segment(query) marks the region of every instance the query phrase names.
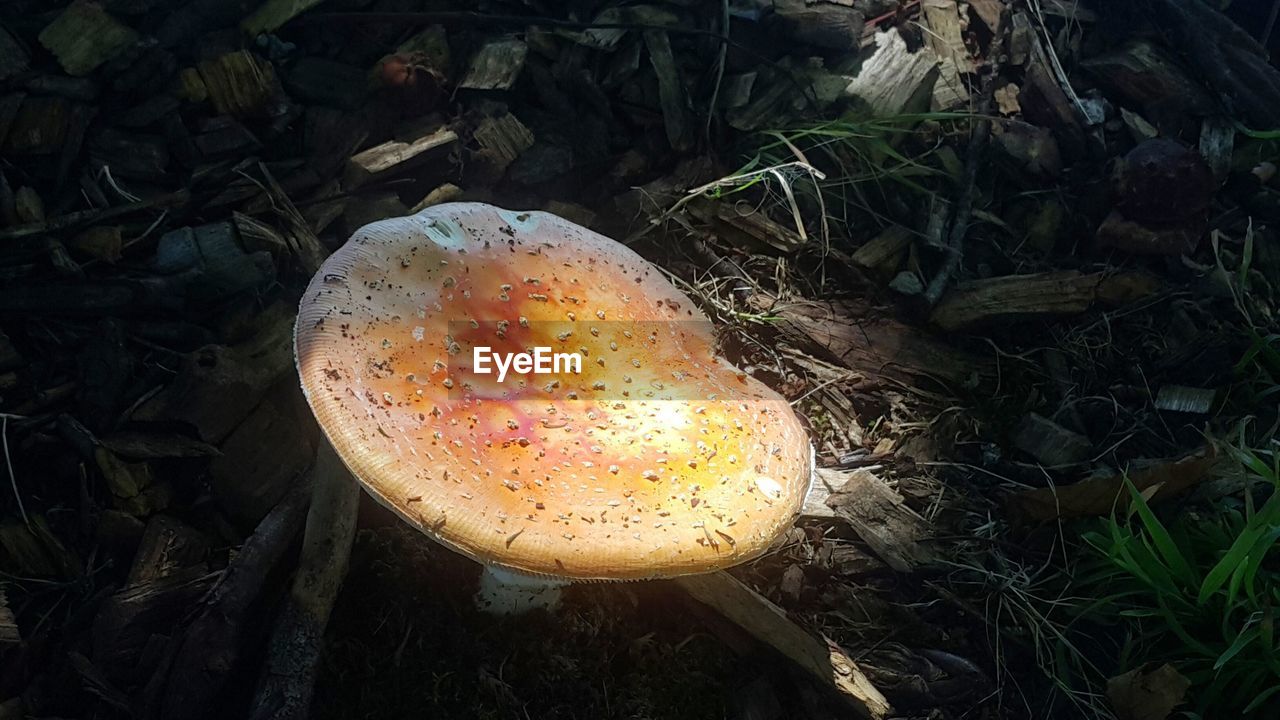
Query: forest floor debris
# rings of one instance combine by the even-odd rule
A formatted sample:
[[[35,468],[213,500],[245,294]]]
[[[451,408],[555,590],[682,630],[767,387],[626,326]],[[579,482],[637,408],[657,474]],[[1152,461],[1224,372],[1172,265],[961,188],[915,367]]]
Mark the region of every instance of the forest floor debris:
[[[809,422],[821,472],[800,520],[769,554],[720,578],[717,592],[667,582],[573,587],[559,612],[497,622],[468,608],[476,568],[362,502],[350,566],[317,658],[315,717],[752,717],[841,717],[841,692],[869,717],[1163,717],[1221,699],[1224,677],[1265,699],[1280,686],[1264,651],[1274,571],[1265,560],[1280,526],[1276,471],[1280,353],[1280,72],[1267,58],[1280,42],[1247,2],[1221,13],[1196,0],[1154,0],[1146,15],[1103,0],[860,0],[631,5],[605,0],[535,13],[526,3],[329,2],[121,0],[17,1],[0,8],[0,473],[0,716],[213,717],[248,713],[270,667],[299,667],[264,641],[288,608],[317,437],[292,373],[292,308],[322,259],[364,223],[459,199],[550,211],[620,239],[665,270],[719,323],[724,354],[784,394]],[[1186,624],[1193,653],[1132,618],[1155,608]],[[1105,594],[1107,581],[1133,591],[1128,600]]]

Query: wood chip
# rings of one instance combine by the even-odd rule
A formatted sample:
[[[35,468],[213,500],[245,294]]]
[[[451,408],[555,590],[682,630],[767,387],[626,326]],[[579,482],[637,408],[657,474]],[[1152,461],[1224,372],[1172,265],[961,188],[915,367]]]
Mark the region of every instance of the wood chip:
[[[0,558],[8,572],[31,577],[72,579],[80,576],[83,568],[75,554],[63,544],[53,532],[42,515],[31,515],[29,527],[19,519],[13,519],[0,524]]]
[[[1030,455],[1047,468],[1058,468],[1080,464],[1090,459],[1094,452],[1093,444],[1087,437],[1063,427],[1050,419],[1036,413],[1029,413],[1018,422],[1012,434],[1012,439],[1015,447]]]
[[[463,190],[459,187],[451,183],[444,183],[431,191],[420,201],[409,210],[410,214],[415,214],[426,208],[443,203],[456,201],[463,197]]]
[[[1182,704],[1187,691],[1191,686],[1191,681],[1180,673],[1173,665],[1167,663],[1156,667],[1145,665],[1107,680],[1106,695],[1119,720],[1166,720],[1174,715],[1174,710]]]
[[[1216,181],[1220,183],[1225,180],[1231,168],[1233,153],[1235,145],[1236,125],[1232,119],[1218,114],[1204,119],[1201,125],[1198,149],[1212,171]]]
[[[210,100],[218,112],[240,118],[262,117],[267,113],[267,106],[275,91],[276,81],[272,65],[246,49],[222,55],[214,59],[198,63],[199,76]]]
[[[90,256],[108,263],[114,263],[121,259],[123,242],[121,226],[96,226],[79,233],[71,242],[71,246],[77,250]]]
[[[856,265],[868,270],[874,270],[885,273],[892,273],[900,262],[902,254],[910,244],[913,236],[912,232],[904,226],[892,225],[859,247],[850,257]]]
[[[457,134],[448,127],[438,126],[411,140],[391,140],[364,150],[351,157],[345,176],[347,187],[359,186],[379,177],[411,169],[434,158],[440,158],[459,141]]]
[[[4,150],[15,155],[42,155],[51,154],[61,149],[66,139],[71,120],[72,104],[60,97],[29,97],[22,99],[14,114],[4,141]]]
[[[1197,414],[1207,414],[1211,409],[1218,393],[1214,390],[1205,388],[1198,388],[1175,385],[1165,385],[1160,388],[1154,403],[1156,409],[1178,412]]]
[[[148,521],[126,580],[126,585],[135,585],[158,580],[175,575],[184,569],[203,565],[211,546],[209,537],[171,516],[159,514]]]
[[[1013,17],[1015,33],[1020,26],[1026,28],[1025,38],[1028,43],[1025,74],[1020,90],[1018,101],[1029,121],[1054,131],[1066,156],[1077,156],[1085,152],[1089,138],[1087,130],[1090,120],[1073,97],[1074,92],[1069,86],[1065,89],[1055,74],[1047,53],[1023,12],[1016,12]]]
[[[4,588],[0,586],[0,649],[4,649],[21,643],[22,639],[16,620],[12,611],[9,607]]]
[[[296,260],[305,274],[313,276],[329,253],[328,249],[322,244],[283,188],[266,166],[260,163],[259,170],[265,180],[271,208],[279,224],[279,228]]]
[[[534,144],[535,138],[526,126],[510,112],[496,117],[486,118],[480,122],[472,136],[479,147],[477,152],[493,165],[498,177],[526,150]]]
[[[470,62],[468,69],[458,87],[465,89],[494,90],[505,90],[511,88],[515,83],[523,69],[528,52],[527,44],[515,38],[505,38],[491,41],[482,46]]]
[[[182,423],[195,428],[204,442],[220,443],[252,412],[266,391],[283,375],[293,371],[293,308],[275,304],[256,317],[258,331],[252,338],[232,348],[217,345],[204,347],[183,357],[178,373],[169,385],[134,411],[132,418],[138,422]]]
[[[1004,4],[1003,0],[969,0],[968,3],[981,22],[987,26],[988,30],[993,32],[997,30]]]
[[[183,435],[134,431],[122,431],[99,437],[99,442],[113,452],[123,457],[135,459],[159,459],[213,457],[219,454],[218,449],[211,445]]]
[[[139,37],[137,33],[108,14],[100,3],[87,0],[76,0],[39,34],[39,42],[54,54],[67,73],[73,76],[85,76],[135,43]]]

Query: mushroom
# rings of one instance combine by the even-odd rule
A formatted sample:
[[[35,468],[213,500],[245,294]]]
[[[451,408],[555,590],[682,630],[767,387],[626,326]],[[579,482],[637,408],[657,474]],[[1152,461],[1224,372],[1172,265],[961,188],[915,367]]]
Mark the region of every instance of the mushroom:
[[[544,212],[514,212],[479,203],[449,203],[362,227],[320,267],[302,298],[294,337],[298,369],[307,401],[337,455],[372,497],[422,532],[484,565],[479,600],[491,610],[505,611],[553,603],[560,587],[571,582],[654,579],[713,572],[757,557],[792,523],[810,486],[815,459],[806,432],[785,399],[717,355],[710,320],[658,270],[621,243]],[[510,358],[541,348],[580,359],[579,367],[544,373]],[[493,370],[506,354],[506,376]]]

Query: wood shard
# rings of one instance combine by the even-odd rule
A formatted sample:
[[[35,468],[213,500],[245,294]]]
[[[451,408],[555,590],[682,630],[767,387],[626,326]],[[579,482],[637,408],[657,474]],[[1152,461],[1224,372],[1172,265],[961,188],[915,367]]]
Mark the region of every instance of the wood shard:
[[[826,482],[839,489],[827,498],[826,502],[840,518],[844,519],[870,548],[894,570],[905,573],[936,562],[938,558],[926,542],[933,533],[933,527],[927,520],[905,505],[904,498],[873,473],[865,469],[842,471],[818,469],[819,477],[826,476]]]
[[[853,263],[867,270],[878,270],[884,272],[891,272],[896,269],[900,255],[909,245],[913,236],[910,230],[900,225],[892,225],[859,247],[851,256]]]
[[[939,75],[937,57],[930,49],[922,48],[913,53],[909,50],[905,41],[895,28],[875,35],[875,50],[862,64],[856,77],[851,78],[844,88],[843,95],[862,101],[874,115],[882,117],[897,115],[924,103],[931,93]]]
[[[1161,387],[1153,404],[1157,409],[1178,412],[1198,414],[1206,414],[1210,411],[1218,394],[1214,389],[1190,387],[1178,385],[1166,385]]]
[[[939,77],[933,89],[932,100],[932,109],[936,111],[949,110],[969,102],[969,94],[962,79],[962,75],[973,71],[973,64],[963,40],[959,10],[955,0],[924,0],[921,5],[929,31],[926,35],[927,42],[939,59]]]
[[[430,151],[451,148],[458,140],[457,133],[446,127],[438,127],[433,130],[411,140],[390,140],[362,151],[351,157],[346,174],[346,185],[350,187],[362,184],[381,175],[388,175],[415,167],[425,161],[438,156]]]
[[[11,646],[20,644],[22,640],[20,632],[13,613],[8,604],[4,589],[0,586],[0,649],[6,649]]]
[[[464,191],[459,187],[451,183],[445,183],[433,189],[421,200],[412,207],[408,213],[415,214],[429,207],[447,202],[457,201],[463,197]]]
[[[527,127],[512,114],[507,113],[497,117],[485,118],[478,126],[472,135],[479,146],[479,152],[488,155],[502,171],[534,143],[534,137]]]

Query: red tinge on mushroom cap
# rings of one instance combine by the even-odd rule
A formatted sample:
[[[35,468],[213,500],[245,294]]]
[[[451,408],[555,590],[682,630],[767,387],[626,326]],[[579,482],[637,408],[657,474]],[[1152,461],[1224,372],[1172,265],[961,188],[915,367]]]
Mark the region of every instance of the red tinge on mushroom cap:
[[[710,323],[659,271],[624,245],[547,213],[508,211],[477,203],[451,203],[363,227],[321,267],[302,299],[296,330],[297,363],[307,400],[336,451],[371,495],[424,532],[481,562],[529,573],[576,579],[632,579],[668,577],[723,568],[757,556],[792,523],[810,486],[813,458],[807,435],[785,399],[715,355]],[[493,353],[518,352],[538,346],[581,355],[581,373],[509,375],[501,382],[472,368],[473,348],[488,345]]]

